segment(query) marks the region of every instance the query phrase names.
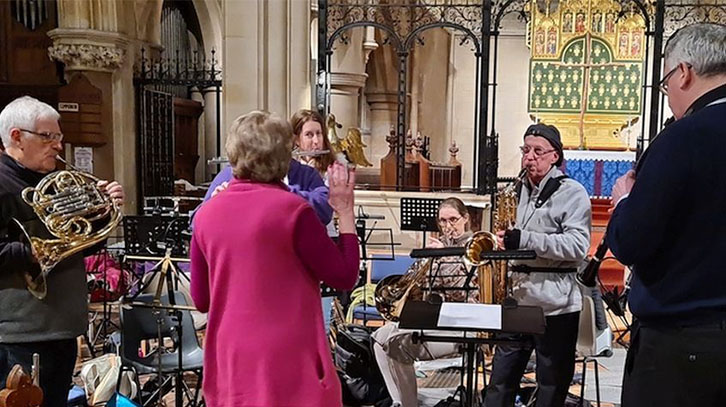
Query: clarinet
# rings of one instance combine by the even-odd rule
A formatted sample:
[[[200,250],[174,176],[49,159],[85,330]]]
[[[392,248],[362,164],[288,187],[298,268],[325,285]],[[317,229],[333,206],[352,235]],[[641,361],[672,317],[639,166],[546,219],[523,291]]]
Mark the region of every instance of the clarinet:
[[[600,266],[603,259],[608,249],[605,235],[602,240],[598,246],[594,255],[586,267],[581,271],[577,273],[576,278],[580,283],[587,287],[592,288],[596,286],[596,283]]]

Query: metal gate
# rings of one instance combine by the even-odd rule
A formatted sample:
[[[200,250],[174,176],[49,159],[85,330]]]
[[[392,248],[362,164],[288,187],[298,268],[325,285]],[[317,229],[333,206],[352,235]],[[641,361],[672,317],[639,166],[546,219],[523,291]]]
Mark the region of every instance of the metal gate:
[[[173,138],[174,134],[173,111],[173,96],[169,93],[153,90],[140,86],[137,93],[138,123],[137,156],[139,160],[137,164],[140,195],[140,199],[146,196],[167,196],[173,194],[174,154]]]
[[[174,97],[191,98],[191,92],[198,92],[203,96],[209,93],[214,93],[216,101],[216,110],[213,115],[216,122],[217,155],[219,155],[221,136],[221,75],[214,49],[210,53],[210,58],[195,52],[187,58],[171,58],[162,56],[152,59],[147,59],[146,50],[142,49],[139,69],[134,80],[137,98],[137,162],[139,185],[138,204],[141,209],[144,197],[163,196],[173,195],[174,177]]]

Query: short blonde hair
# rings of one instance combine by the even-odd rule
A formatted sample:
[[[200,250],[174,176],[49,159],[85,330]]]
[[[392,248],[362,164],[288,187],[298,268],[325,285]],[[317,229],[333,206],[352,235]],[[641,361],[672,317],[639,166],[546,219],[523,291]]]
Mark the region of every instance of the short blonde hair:
[[[235,177],[260,182],[273,182],[283,180],[289,169],[293,140],[292,130],[288,122],[268,112],[258,111],[252,111],[236,119],[231,126],[227,137],[225,149]]]

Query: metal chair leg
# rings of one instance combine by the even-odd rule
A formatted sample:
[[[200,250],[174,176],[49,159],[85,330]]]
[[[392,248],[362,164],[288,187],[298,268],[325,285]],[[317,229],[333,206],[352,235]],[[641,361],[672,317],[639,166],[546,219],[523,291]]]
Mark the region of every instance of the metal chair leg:
[[[582,407],[584,406],[584,393],[586,380],[587,362],[587,357],[584,357],[582,361],[582,380],[580,392],[580,399],[579,406]]]
[[[597,359],[592,359],[595,364],[595,376],[596,394],[597,406],[599,407],[601,406],[599,382],[599,369]]]

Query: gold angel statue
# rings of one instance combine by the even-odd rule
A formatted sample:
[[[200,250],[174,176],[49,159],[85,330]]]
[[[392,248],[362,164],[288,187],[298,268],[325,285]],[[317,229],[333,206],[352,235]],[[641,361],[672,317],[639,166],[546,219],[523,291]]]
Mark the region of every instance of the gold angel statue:
[[[362,141],[362,137],[360,129],[352,127],[348,129],[347,136],[341,140],[337,135],[337,128],[343,127],[336,120],[334,114],[330,113],[327,119],[327,136],[332,149],[339,159],[342,153],[346,161],[359,166],[369,167],[373,165],[366,158],[363,150],[366,146]]]

